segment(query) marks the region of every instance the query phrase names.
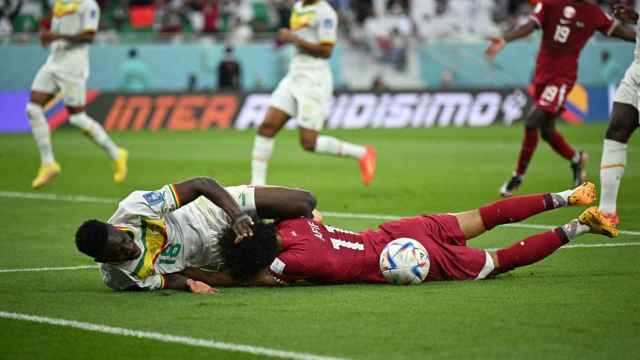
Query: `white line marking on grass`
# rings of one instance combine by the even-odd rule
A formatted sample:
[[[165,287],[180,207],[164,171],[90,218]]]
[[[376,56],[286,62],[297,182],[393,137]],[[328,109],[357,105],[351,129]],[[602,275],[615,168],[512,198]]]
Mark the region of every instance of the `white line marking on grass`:
[[[19,320],[51,325],[60,326],[89,331],[114,335],[126,336],[159,341],[169,343],[176,343],[191,346],[202,347],[226,351],[231,351],[263,356],[299,360],[344,360],[344,358],[331,357],[306,353],[293,352],[255,346],[221,342],[209,339],[202,339],[166,334],[122,328],[76,321],[9,312],[0,311],[0,318]]]
[[[76,270],[91,269],[96,269],[100,266],[96,265],[83,265],[79,266],[54,267],[29,268],[22,268],[4,269],[0,269],[0,273],[5,273],[26,272],[31,272],[54,271]]]
[[[4,191],[0,191],[0,197],[29,199],[58,201],[77,202],[96,203],[115,204],[120,200],[111,198],[105,198],[77,195],[62,195],[42,193],[22,192]],[[322,212],[323,216],[330,217],[350,219],[382,220],[383,221],[396,220],[402,218],[402,216],[394,215],[371,214],[361,213],[348,213],[327,211]],[[506,224],[501,226],[508,227],[537,229],[551,229],[557,227],[553,225],[535,224],[518,223],[516,224]],[[621,230],[620,233],[625,235],[640,236],[640,231],[635,231]]]

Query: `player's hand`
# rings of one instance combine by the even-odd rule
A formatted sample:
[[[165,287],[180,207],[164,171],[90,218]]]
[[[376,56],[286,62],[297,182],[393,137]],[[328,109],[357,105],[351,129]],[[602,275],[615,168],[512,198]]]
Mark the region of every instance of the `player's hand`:
[[[41,44],[43,47],[47,47],[50,43],[56,40],[56,38],[55,34],[50,31],[46,30],[40,33],[40,40]]]
[[[236,218],[233,223],[232,228],[236,235],[235,243],[237,244],[247,238],[253,236],[253,232],[252,228],[254,224],[253,220],[250,216],[246,214],[242,214],[242,215]]]
[[[297,38],[297,37],[290,29],[284,28],[280,28],[279,33],[278,40],[283,43],[294,43]]]
[[[490,44],[488,48],[486,49],[485,53],[485,57],[490,60],[494,59],[501,50],[505,47],[506,43],[505,39],[501,37],[491,37],[487,40],[489,40]]]
[[[203,282],[191,279],[187,279],[186,284],[189,289],[192,293],[203,294],[214,294],[218,292],[218,290],[214,288]]]
[[[628,6],[621,4],[615,4],[613,13],[615,17],[622,21],[626,23],[637,23],[639,16],[637,12],[633,9]]]
[[[322,223],[323,218],[320,212],[316,209],[314,209],[312,213],[313,217],[313,221],[317,222],[318,223]]]

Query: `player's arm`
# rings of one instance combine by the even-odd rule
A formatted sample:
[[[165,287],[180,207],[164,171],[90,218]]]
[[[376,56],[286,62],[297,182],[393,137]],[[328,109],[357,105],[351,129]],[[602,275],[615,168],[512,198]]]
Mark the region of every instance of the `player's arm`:
[[[85,44],[93,42],[96,34],[95,30],[89,30],[76,34],[71,35],[63,34],[53,32],[46,30],[48,31],[43,31],[40,35],[40,39],[42,46],[48,46],[52,42],[58,40],[64,40],[71,43],[78,44]]]
[[[332,52],[334,44],[332,43],[318,43],[320,44],[311,43],[294,34],[290,29],[282,28],[279,33],[279,40],[284,43],[291,43],[297,46],[303,52],[316,57],[327,59],[331,57]]]
[[[249,215],[243,213],[239,206],[231,196],[218,182],[211,178],[207,177],[197,177],[183,182],[174,184],[171,189],[175,191],[177,206],[178,208],[187,204],[201,196],[205,197],[217,206],[224,210],[228,216],[232,219],[232,226],[235,232],[238,236],[238,240],[253,235],[252,228],[253,222]]]
[[[179,273],[174,273],[165,275],[165,284],[164,288],[167,289],[183,290],[201,294],[210,294],[217,293],[217,289],[216,289],[205,283],[185,276]]]
[[[191,267],[184,270],[184,273],[190,278],[211,286],[221,286],[225,287],[242,286],[274,286],[281,285],[281,283],[277,282],[273,276],[269,272],[267,268],[259,272],[253,278],[244,280],[234,278],[229,274],[225,272],[212,272],[203,270],[199,268]]]
[[[256,187],[255,192],[255,201],[257,213],[260,218],[267,219],[283,219],[304,217],[307,218],[314,218],[313,212],[317,203],[315,196],[310,191],[280,187],[268,187]]]
[[[629,42],[635,42],[636,40],[636,32],[628,27],[622,24],[617,24],[613,30],[610,35],[612,37],[616,37]]]
[[[505,47],[507,43],[529,36],[532,32],[536,30],[539,24],[532,18],[525,23],[517,27],[517,28],[501,37],[490,37],[489,40],[490,44],[485,53],[485,57],[488,59],[494,59],[501,50]]]

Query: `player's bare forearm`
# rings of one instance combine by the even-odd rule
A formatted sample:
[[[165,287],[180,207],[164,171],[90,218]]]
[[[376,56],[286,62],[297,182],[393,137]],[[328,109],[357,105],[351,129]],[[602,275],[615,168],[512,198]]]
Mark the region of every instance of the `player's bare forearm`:
[[[218,182],[211,178],[207,177],[197,177],[175,184],[175,189],[180,200],[180,205],[183,206],[198,198],[200,196],[204,196],[216,205],[221,208],[233,219],[235,219],[242,215],[242,211],[231,196]]]
[[[503,39],[508,43],[528,36],[537,28],[537,24],[534,20],[530,19],[526,23],[518,27],[512,31],[508,33],[503,35]]]
[[[63,40],[67,41],[71,43],[81,44],[88,43],[92,43],[95,37],[95,31],[88,31],[81,33],[72,35],[68,35],[56,33],[52,33],[55,40]]]
[[[314,44],[306,41],[300,38],[295,42],[296,46],[303,52],[312,56],[321,58],[326,59],[330,58],[332,54],[333,46],[332,44]]]
[[[272,219],[278,219],[297,218],[301,217],[312,218],[314,210],[317,204],[316,198],[310,191],[280,187],[256,187],[255,194],[256,209],[258,214],[261,218]]]
[[[616,37],[629,42],[635,42],[636,40],[636,35],[635,31],[626,26],[619,24],[614,29],[611,34],[612,37]]]
[[[169,274],[165,275],[165,282],[166,280],[165,288],[169,289],[180,290],[188,290],[188,288],[186,284],[186,282],[188,278],[185,276],[181,274],[177,273],[173,274]]]
[[[166,280],[165,288],[170,289],[188,291],[195,293],[204,294],[212,294],[217,292],[217,289],[212,288],[210,285],[197,279],[195,279],[186,276],[180,273],[173,273],[165,275],[165,282]]]

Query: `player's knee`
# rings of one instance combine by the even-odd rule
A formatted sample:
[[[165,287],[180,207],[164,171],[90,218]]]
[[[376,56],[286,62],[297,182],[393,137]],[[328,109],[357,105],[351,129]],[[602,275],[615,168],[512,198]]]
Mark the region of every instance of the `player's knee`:
[[[316,138],[306,137],[300,137],[300,144],[305,151],[311,151],[309,152],[315,151],[316,142]]]
[[[85,115],[84,117],[84,113],[73,113],[75,114],[71,114],[69,118],[69,122],[73,125],[83,130],[87,130],[91,125],[90,121]]]
[[[267,121],[264,121],[258,128],[258,133],[260,136],[267,137],[274,137],[276,134],[278,130],[276,126]]]
[[[554,129],[546,128],[542,128],[540,134],[541,138],[545,141],[549,142],[551,139],[555,130]]]
[[[43,118],[43,114],[44,114],[42,106],[39,105],[31,102],[29,102],[26,106],[26,111],[29,121],[32,126],[35,124],[39,124],[41,122],[45,121]]]
[[[636,127],[628,126],[626,122],[620,121],[614,116],[607,129],[605,136],[606,139],[612,140],[623,143],[627,143],[631,135],[634,131]]]

